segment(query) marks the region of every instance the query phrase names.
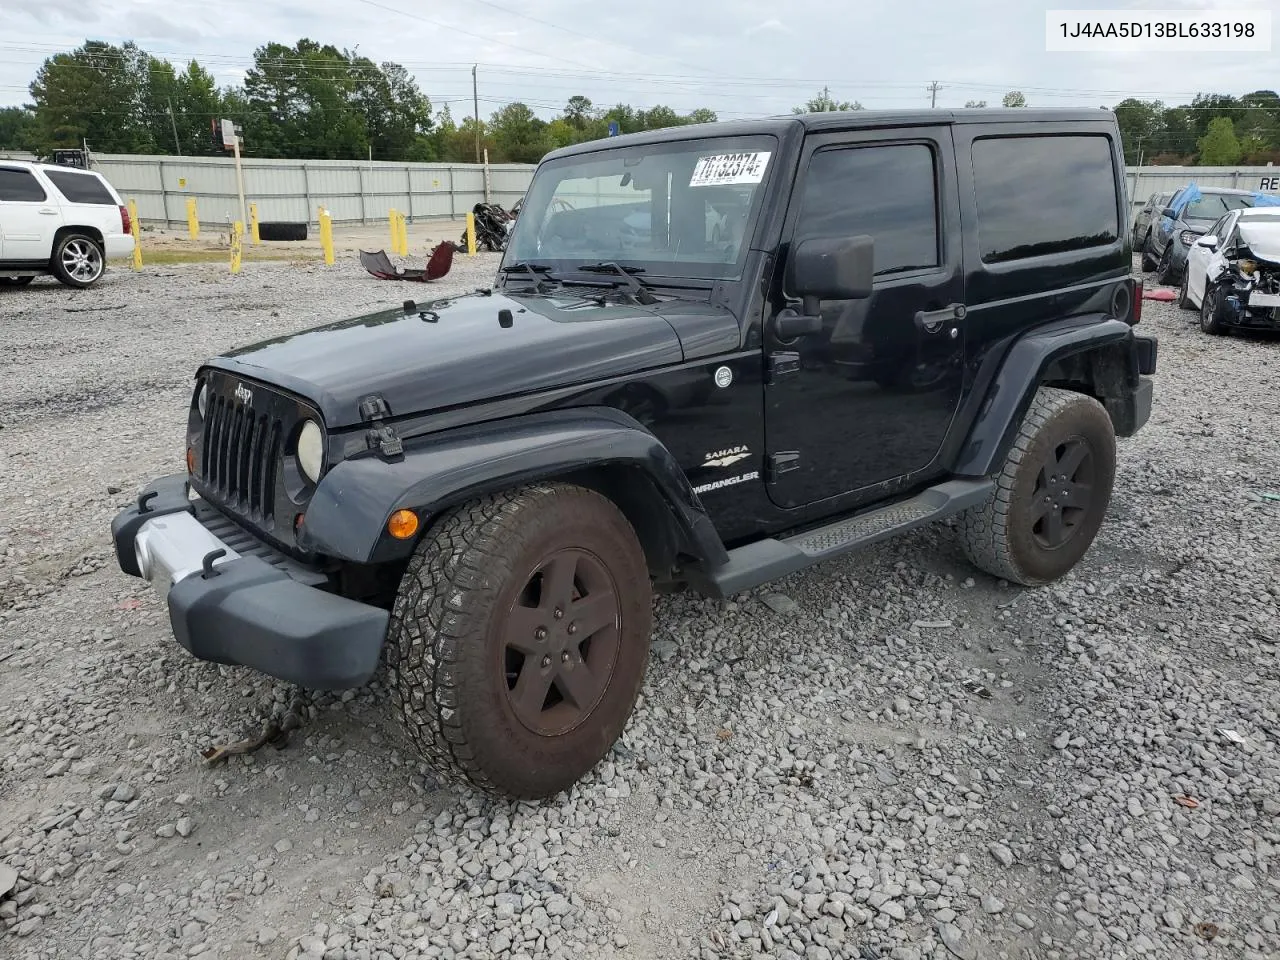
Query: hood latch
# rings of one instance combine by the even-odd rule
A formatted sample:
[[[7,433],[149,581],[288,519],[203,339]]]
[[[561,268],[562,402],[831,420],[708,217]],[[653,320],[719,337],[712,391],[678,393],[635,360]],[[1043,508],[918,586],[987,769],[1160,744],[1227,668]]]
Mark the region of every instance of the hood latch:
[[[391,426],[384,422],[390,415],[390,410],[383,397],[376,394],[361,399],[359,406],[359,412],[363,421],[372,424],[366,435],[367,449],[376,449],[385,460],[403,459],[403,444]]]

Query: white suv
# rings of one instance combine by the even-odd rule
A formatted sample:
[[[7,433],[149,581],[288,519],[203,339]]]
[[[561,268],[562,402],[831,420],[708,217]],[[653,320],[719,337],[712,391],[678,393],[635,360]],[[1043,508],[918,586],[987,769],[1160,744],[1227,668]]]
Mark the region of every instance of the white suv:
[[[0,159],[0,286],[26,284],[36,275],[51,274],[68,286],[82,288],[91,286],[102,276],[107,258],[130,256],[134,243],[129,213],[115,189],[99,174],[66,166]]]

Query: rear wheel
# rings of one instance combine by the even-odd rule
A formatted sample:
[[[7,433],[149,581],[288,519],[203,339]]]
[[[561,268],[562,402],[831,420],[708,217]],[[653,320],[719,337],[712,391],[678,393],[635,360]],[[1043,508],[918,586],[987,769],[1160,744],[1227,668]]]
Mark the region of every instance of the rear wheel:
[[[565,484],[539,484],[477,500],[449,512],[424,536],[403,578],[393,610],[386,648],[394,698],[408,734],[429,764],[447,777],[466,779],[479,788],[525,799],[546,798],[570,787],[602,759],[625,727],[639,692],[647,662],[651,624],[651,589],[645,557],[631,525],[612,502],[591,490]]]
[[[1041,386],[1037,392],[996,481],[996,488],[984,504],[961,515],[962,546],[970,560],[979,568],[995,576],[1026,586],[1042,585],[1064,576],[1087,552],[1103,522],[1111,494],[1115,468],[1115,436],[1110,418],[1097,399],[1071,391]]]
[[[82,233],[71,232],[62,235],[55,246],[52,262],[53,272],[57,279],[65,285],[78,288],[86,288],[93,285],[101,277],[105,267],[105,261],[102,248],[94,238]]]

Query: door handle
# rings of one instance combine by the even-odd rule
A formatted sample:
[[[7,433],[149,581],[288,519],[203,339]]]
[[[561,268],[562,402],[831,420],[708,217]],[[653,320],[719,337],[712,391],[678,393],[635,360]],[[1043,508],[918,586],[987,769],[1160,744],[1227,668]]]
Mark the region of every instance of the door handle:
[[[967,312],[965,304],[955,303],[934,311],[923,311],[917,312],[914,319],[917,327],[926,333],[935,334],[942,330],[949,320],[963,320]]]
[[[57,215],[58,211],[50,208],[40,208],[38,212],[43,215]]]

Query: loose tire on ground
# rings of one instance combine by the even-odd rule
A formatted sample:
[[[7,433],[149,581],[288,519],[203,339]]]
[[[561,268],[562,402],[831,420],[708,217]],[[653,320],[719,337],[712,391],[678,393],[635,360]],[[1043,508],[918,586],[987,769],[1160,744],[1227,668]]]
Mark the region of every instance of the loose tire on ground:
[[[81,289],[90,287],[100,279],[105,269],[105,259],[103,249],[96,239],[84,233],[69,231],[59,236],[54,248],[51,264],[55,277],[64,285]]]
[[[644,553],[629,522],[611,501],[593,491],[569,484],[536,484],[474,501],[446,513],[424,536],[404,573],[393,609],[385,648],[393,697],[407,734],[430,765],[450,779],[465,779],[482,789],[524,799],[542,799],[569,788],[603,758],[624,729],[640,690],[648,657],[651,622],[651,588]]]
[[[307,239],[308,231],[308,224],[304,222],[260,222],[258,226],[259,239],[263,241],[302,241]]]
[[[996,480],[996,489],[985,503],[960,515],[961,544],[972,563],[989,574],[1026,586],[1038,586],[1056,580],[1068,572],[1088,551],[1103,521],[1111,495],[1115,469],[1115,436],[1110,418],[1097,399],[1068,390],[1040,386]]]

